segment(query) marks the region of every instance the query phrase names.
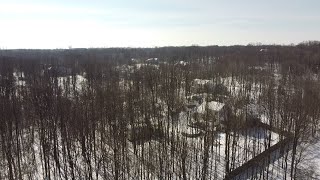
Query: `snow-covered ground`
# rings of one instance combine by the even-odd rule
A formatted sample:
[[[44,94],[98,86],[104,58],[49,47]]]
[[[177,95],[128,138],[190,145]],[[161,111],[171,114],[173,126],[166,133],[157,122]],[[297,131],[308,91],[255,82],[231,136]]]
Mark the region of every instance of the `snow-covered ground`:
[[[62,90],[63,94],[66,90],[67,89],[71,89],[75,88],[76,91],[79,92],[83,91],[87,82],[87,80],[84,76],[80,75],[76,75],[74,79],[73,80],[72,76],[60,77],[56,78],[58,79],[58,85]],[[71,92],[73,92],[72,90]]]
[[[15,85],[18,86],[25,86],[26,82],[25,79],[24,81],[25,76],[23,72],[13,72],[13,75],[15,79]]]
[[[307,142],[298,145],[297,150],[297,159],[296,159],[298,163],[297,166],[296,178],[299,179],[309,179],[311,180],[320,179],[320,138],[316,137]],[[292,150],[290,150],[287,155],[285,155],[277,160],[273,163],[269,165],[269,167],[265,170],[265,174],[268,170],[271,176],[267,179],[280,179],[278,180],[285,179],[291,179],[291,171],[285,171],[285,167],[291,167],[292,163]]]
[[[298,166],[298,167],[302,172],[300,173],[306,173],[310,175],[310,178],[319,179],[320,179],[320,138],[315,138],[314,140],[307,144],[303,144],[301,145],[299,150],[302,152],[301,157],[301,162]]]

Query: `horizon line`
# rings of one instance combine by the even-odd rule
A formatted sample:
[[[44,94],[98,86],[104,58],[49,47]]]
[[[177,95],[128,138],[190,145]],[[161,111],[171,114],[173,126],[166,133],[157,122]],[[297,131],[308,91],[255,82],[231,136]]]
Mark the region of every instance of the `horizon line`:
[[[148,48],[153,49],[158,48],[177,47],[214,47],[212,46],[220,47],[224,47],[243,46],[258,46],[256,47],[263,46],[295,46],[308,43],[320,43],[320,41],[318,40],[306,40],[298,43],[270,43],[252,42],[245,44],[231,44],[225,45],[213,44],[209,45],[199,44],[181,45],[175,45],[155,46],[112,46],[92,47],[74,47],[70,46],[66,48],[61,47],[51,48],[14,48],[0,47],[0,51],[5,50],[58,50],[87,49],[143,49]]]

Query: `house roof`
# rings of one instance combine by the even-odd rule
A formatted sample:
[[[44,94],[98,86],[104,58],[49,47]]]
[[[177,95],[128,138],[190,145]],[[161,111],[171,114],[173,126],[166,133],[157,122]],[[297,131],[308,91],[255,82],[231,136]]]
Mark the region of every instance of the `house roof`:
[[[209,102],[208,103],[208,109],[211,110],[215,111],[219,111],[223,108],[225,104],[223,103],[222,103],[215,101],[211,101]],[[200,113],[204,113],[206,109],[207,102],[203,102],[197,109],[197,112]]]

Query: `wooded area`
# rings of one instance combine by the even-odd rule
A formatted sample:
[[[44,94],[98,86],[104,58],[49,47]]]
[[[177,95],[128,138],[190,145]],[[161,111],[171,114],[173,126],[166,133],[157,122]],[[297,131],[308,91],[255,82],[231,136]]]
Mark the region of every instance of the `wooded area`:
[[[306,156],[316,152],[310,151],[310,147],[318,145],[319,134],[320,98],[320,42],[305,42],[295,46],[264,45],[230,46],[138,48],[81,49],[55,50],[0,50],[0,179],[136,179],[227,179],[232,172],[261,153],[268,153],[266,163],[258,170],[243,173],[249,179],[320,179],[320,172],[308,162]],[[279,156],[272,158],[270,147],[277,148],[288,136]]]

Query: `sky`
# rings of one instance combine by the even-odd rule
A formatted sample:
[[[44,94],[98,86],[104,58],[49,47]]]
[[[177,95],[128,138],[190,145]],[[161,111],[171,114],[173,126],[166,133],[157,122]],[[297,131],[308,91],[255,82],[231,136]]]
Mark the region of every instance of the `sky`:
[[[206,45],[246,45],[250,43],[275,44],[296,44],[308,40],[320,40],[320,0],[314,0],[224,0],[85,0],[25,0],[21,1],[15,0],[0,1],[0,49],[46,49],[67,48],[140,47]]]

